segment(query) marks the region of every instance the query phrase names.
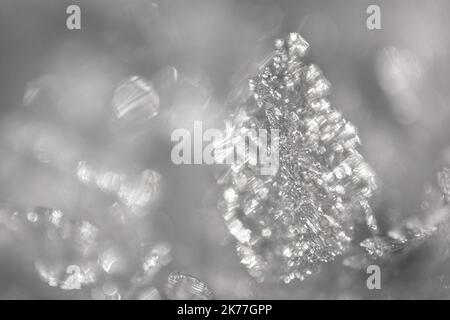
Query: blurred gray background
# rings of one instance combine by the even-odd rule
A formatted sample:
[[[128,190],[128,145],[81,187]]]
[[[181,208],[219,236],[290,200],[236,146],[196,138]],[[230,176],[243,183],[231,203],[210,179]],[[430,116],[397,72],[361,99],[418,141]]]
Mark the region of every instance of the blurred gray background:
[[[72,180],[74,160],[86,159],[128,169],[153,168],[162,174],[164,183],[160,201],[140,225],[151,238],[168,242],[172,247],[172,262],[160,271],[154,282],[156,287],[162,286],[170,271],[178,270],[194,275],[208,284],[218,298],[332,299],[363,298],[447,298],[447,262],[440,257],[435,245],[440,239],[432,239],[396,264],[383,280],[382,290],[368,291],[365,285],[366,273],[345,269],[340,261],[324,266],[322,272],[301,283],[275,286],[258,285],[248,275],[235,254],[234,245],[215,206],[221,190],[216,186],[212,168],[207,166],[174,166],[170,160],[170,135],[173,128],[190,127],[193,120],[202,120],[210,126],[221,126],[227,111],[223,107],[233,89],[240,85],[271,50],[275,39],[294,31],[299,32],[311,45],[309,60],[320,66],[332,84],[331,104],[356,125],[362,139],[364,155],[379,176],[380,190],[375,203],[375,214],[386,229],[405,217],[420,214],[425,186],[436,180],[436,171],[449,161],[450,75],[449,1],[439,1],[299,1],[243,0],[239,1],[189,0],[160,1],[128,0],[65,1],[53,0],[0,0],[0,201],[19,207],[41,206],[66,210],[72,214],[101,215],[112,205],[109,200]],[[25,231],[0,231],[0,299],[90,298],[89,289],[66,291],[50,287],[37,276],[29,257],[33,255]],[[111,118],[111,98],[118,81],[133,74],[150,79],[160,93],[160,110],[157,116],[144,124],[118,124]],[[30,82],[45,75],[56,75],[58,81],[34,104],[25,107],[24,95]],[[57,161],[39,161],[39,154],[28,149],[32,139],[41,130],[61,138],[62,143],[51,145],[50,158]],[[65,10],[72,3],[81,7],[81,30],[67,30]],[[366,9],[372,3],[381,7],[381,30],[368,30]],[[186,81],[175,86],[170,85],[171,67]],[[112,236],[118,242],[128,243],[127,232],[120,229],[121,236]]]

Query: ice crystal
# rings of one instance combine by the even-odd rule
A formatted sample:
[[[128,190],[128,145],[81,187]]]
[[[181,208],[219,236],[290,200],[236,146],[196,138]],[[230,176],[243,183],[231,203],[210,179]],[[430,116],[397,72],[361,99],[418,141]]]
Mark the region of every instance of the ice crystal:
[[[360,140],[355,127],[343,117],[340,112],[332,108],[326,97],[330,91],[330,84],[316,65],[305,63],[302,59],[310,46],[299,34],[293,33],[285,39],[275,40],[275,51],[261,68],[258,74],[249,81],[251,94],[243,103],[239,104],[231,118],[234,135],[227,135],[220,145],[232,145],[216,154],[220,158],[225,158],[234,151],[236,142],[248,138],[260,148],[279,148],[279,169],[266,174],[261,174],[261,158],[250,152],[242,153],[252,148],[237,151],[237,159],[245,159],[227,167],[218,178],[218,183],[224,186],[224,197],[220,205],[228,228],[237,241],[237,251],[242,263],[257,280],[280,280],[287,283],[295,279],[302,280],[317,271],[321,263],[331,261],[346,251],[350,244],[355,220],[360,215],[365,217],[370,230],[376,234],[377,226],[368,201],[376,190],[375,174],[358,150]],[[279,141],[269,141],[269,147],[259,138],[248,134],[251,129],[279,130]]]
[[[132,238],[127,246],[122,246],[115,235],[107,234],[100,223],[92,222],[61,210],[45,207],[33,207],[24,209],[0,204],[0,230],[4,233],[9,231],[13,234],[24,234],[13,244],[25,250],[29,250],[29,256],[37,276],[49,286],[65,290],[84,290],[87,286],[91,288],[90,294],[91,298],[104,300],[129,299],[160,299],[161,295],[154,285],[155,276],[172,261],[172,246],[167,242],[146,240],[140,237]],[[182,274],[174,274],[170,278],[169,290],[175,298],[186,293],[202,299],[210,297],[210,291],[207,286],[195,278]],[[121,279],[121,283],[116,283],[116,279]]]
[[[401,250],[407,247],[411,247],[414,244],[420,244],[430,235],[436,231],[436,227],[426,226],[408,221],[397,230],[389,232],[385,237],[377,236],[368,238],[361,242],[360,246],[364,248],[372,259],[384,258],[390,254]]]
[[[203,300],[208,300],[213,298],[213,293],[205,283],[194,277],[186,274],[175,271],[170,274],[168,280],[166,291],[167,295],[169,299],[178,300],[182,299]]]
[[[134,211],[138,210],[153,202],[159,195],[161,183],[161,176],[158,172],[150,170],[145,170],[139,175],[128,175],[107,170],[102,170],[95,168],[85,161],[79,161],[77,169],[77,176],[79,181],[85,184],[95,186],[105,193],[115,194],[123,203]]]
[[[127,118],[132,118],[139,121],[147,119],[148,120],[156,116],[158,112],[160,103],[158,94],[150,82],[137,76],[133,76],[120,82],[114,93],[113,103],[115,108],[115,114],[118,119]]]
[[[111,274],[120,274],[125,268],[125,260],[122,254],[119,249],[114,247],[110,247],[103,251],[99,258],[99,263],[102,268],[106,273]]]
[[[443,168],[437,175],[437,182],[427,185],[421,208],[426,217],[422,219],[418,216],[406,219],[393,227],[383,236],[379,235],[367,238],[359,244],[364,249],[364,253],[349,257],[343,261],[343,265],[353,268],[360,269],[361,260],[366,264],[371,261],[382,260],[386,261],[394,254],[407,251],[408,252],[422,244],[433,235],[439,232],[444,239],[448,233],[448,210],[445,205],[448,201],[449,189],[449,172],[448,168]]]

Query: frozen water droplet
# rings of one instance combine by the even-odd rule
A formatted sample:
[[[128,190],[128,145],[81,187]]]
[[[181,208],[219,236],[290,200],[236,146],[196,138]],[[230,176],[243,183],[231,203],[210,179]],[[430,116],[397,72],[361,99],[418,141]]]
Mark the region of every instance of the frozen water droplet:
[[[115,274],[122,273],[126,268],[125,259],[122,253],[118,249],[114,247],[110,247],[101,253],[99,257],[99,263],[105,272],[109,274]]]
[[[28,221],[32,222],[33,223],[37,222],[38,218],[38,217],[37,213],[36,213],[32,211],[28,213],[27,216]]]
[[[162,177],[158,172],[150,170],[145,170],[140,174],[136,176],[116,173],[108,170],[100,170],[95,168],[83,160],[78,163],[77,173],[78,179],[83,183],[97,186],[102,192],[115,194],[120,199],[122,203],[129,207],[136,215],[145,214],[142,208],[156,200],[159,195]]]
[[[75,246],[80,253],[84,255],[89,255],[96,249],[97,245],[97,239],[99,231],[97,227],[88,222],[83,220],[76,225],[75,242]]]
[[[171,252],[171,248],[169,244],[165,243],[160,243],[156,245],[146,257],[144,261],[143,266],[144,271],[148,271],[149,269],[154,267],[158,265],[164,266],[170,263],[172,259]]]
[[[122,202],[131,208],[136,209],[141,208],[154,201],[158,197],[160,189],[161,179],[161,175],[155,171],[149,170],[144,170],[139,177],[132,179],[127,179],[127,181],[121,183],[118,193],[118,195]]]
[[[162,267],[168,265],[172,261],[171,246],[167,243],[163,242],[157,244],[144,256],[142,264],[142,273],[137,276],[135,280],[139,282],[140,281],[149,281],[160,271]]]
[[[62,211],[58,210],[50,210],[48,213],[48,218],[51,223],[56,227],[58,228],[61,226],[61,222],[63,217],[63,215]]]
[[[213,294],[212,292],[205,283],[192,276],[178,272],[172,272],[169,276],[166,291],[168,298],[174,300],[208,300],[213,298]]]
[[[130,118],[134,121],[148,120],[156,116],[158,113],[160,103],[158,94],[149,81],[137,76],[133,76],[122,81],[115,90],[113,101],[115,109],[115,114],[118,119],[126,118]]]
[[[100,173],[96,175],[95,181],[97,185],[100,190],[107,193],[109,192],[113,193],[118,191],[120,187],[121,181],[124,177],[111,171],[106,171]]]
[[[302,57],[306,54],[309,47],[308,41],[307,43],[300,35],[301,34],[295,33],[290,33],[288,38],[287,41],[289,53],[292,55],[296,55],[300,57]]]
[[[86,184],[90,183],[94,180],[95,174],[94,168],[91,166],[85,161],[81,161],[78,163],[77,172],[77,176],[80,181],[81,182]]]

